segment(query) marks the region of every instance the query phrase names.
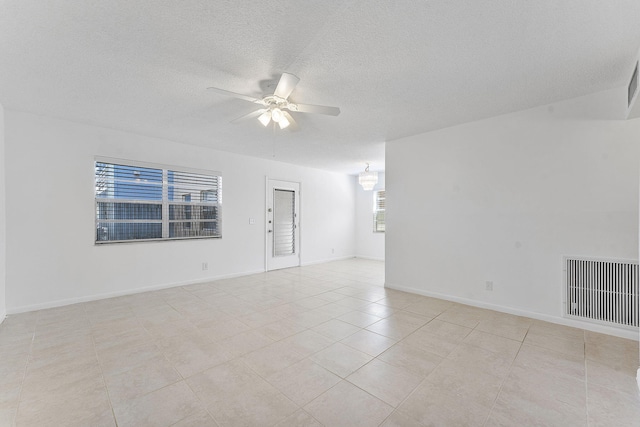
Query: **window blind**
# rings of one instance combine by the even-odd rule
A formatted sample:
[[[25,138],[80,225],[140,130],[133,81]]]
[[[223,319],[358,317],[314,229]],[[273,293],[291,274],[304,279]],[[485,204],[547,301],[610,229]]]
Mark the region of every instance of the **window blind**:
[[[385,232],[385,190],[380,190],[375,192],[374,193],[374,232]]]
[[[296,231],[295,218],[295,191],[274,189],[274,212],[273,219],[274,223],[273,232],[274,236],[273,241],[274,248],[273,252],[274,256],[283,256],[295,254],[295,235]]]
[[[96,161],[95,166],[96,243],[124,242],[133,241],[221,237],[222,176],[218,173],[198,173],[167,168],[120,164]]]

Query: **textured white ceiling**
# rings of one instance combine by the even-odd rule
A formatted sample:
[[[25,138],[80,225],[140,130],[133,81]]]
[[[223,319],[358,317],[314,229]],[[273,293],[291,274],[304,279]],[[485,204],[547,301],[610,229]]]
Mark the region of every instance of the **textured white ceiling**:
[[[439,0],[279,1],[207,0],[0,0],[0,101],[5,107],[150,135],[223,150],[348,173],[360,172],[368,160],[376,171],[384,168],[384,141],[625,85],[631,72],[633,58],[640,45],[640,0],[561,0]],[[252,104],[205,90],[208,85],[257,96],[269,92],[284,70],[302,79],[290,98],[295,102],[337,106],[343,111],[338,117],[293,113],[301,128],[296,132],[265,129],[255,120],[230,125],[230,121],[253,110]]]

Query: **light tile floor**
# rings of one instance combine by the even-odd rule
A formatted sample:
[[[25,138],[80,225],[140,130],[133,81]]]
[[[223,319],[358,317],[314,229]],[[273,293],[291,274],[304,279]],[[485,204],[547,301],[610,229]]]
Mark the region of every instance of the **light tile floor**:
[[[635,379],[639,350],[636,342],[383,288],[384,263],[354,259],[169,289],[10,316],[0,327],[0,425],[5,426],[320,426],[554,426],[640,426],[640,401]]]

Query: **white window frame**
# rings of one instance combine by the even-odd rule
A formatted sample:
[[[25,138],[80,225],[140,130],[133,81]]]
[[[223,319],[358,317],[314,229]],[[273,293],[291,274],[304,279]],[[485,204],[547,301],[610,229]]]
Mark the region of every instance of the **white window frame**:
[[[94,217],[95,221],[94,234],[94,244],[99,245],[117,243],[128,243],[158,241],[166,241],[192,239],[216,239],[222,237],[222,172],[177,166],[96,156],[94,160]],[[216,208],[216,219],[191,219],[187,222],[211,222],[216,223],[217,234],[204,236],[189,236],[169,237],[170,223],[181,222],[175,219],[170,220],[170,205],[183,205],[181,196],[171,201],[169,199],[169,187],[168,176],[170,171],[175,173],[203,175],[216,178],[217,186],[215,190],[217,194],[217,202],[209,202],[203,199],[203,193],[211,190],[204,190],[196,197],[191,197],[192,202],[187,202],[192,209],[198,206]],[[155,169],[162,170],[162,200],[128,199],[101,198],[96,194],[97,186],[95,169],[98,162],[123,166]],[[134,219],[126,220],[108,220],[98,218],[98,202],[116,202],[120,200],[127,203],[149,203],[162,204],[162,214],[160,220],[138,220]],[[149,223],[162,223],[162,237],[157,238],[114,240],[98,240],[98,223],[110,223],[125,222],[134,223],[138,222]]]
[[[373,233],[385,233],[386,224],[385,217],[386,193],[384,189],[373,191]],[[383,196],[382,208],[380,205],[380,192]],[[379,219],[381,215],[382,219]]]

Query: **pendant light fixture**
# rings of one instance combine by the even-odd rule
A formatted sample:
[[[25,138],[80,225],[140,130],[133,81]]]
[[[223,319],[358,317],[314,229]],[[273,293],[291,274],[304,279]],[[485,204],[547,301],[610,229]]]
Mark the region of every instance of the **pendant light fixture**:
[[[371,191],[378,182],[378,172],[369,172],[369,163],[367,163],[365,170],[359,174],[359,180],[358,178],[359,183],[365,191]]]

